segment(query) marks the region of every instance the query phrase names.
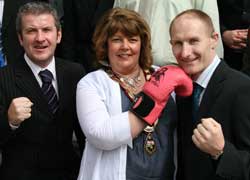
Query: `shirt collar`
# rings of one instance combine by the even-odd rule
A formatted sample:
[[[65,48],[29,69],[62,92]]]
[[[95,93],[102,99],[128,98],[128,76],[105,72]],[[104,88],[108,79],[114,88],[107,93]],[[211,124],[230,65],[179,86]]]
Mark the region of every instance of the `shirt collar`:
[[[207,86],[215,70],[221,61],[217,55],[216,55],[213,60],[211,64],[202,72],[195,82],[201,86],[205,89]]]
[[[30,59],[26,54],[25,52],[24,58],[26,62],[31,69],[34,75],[36,76],[40,73],[39,72],[46,69],[50,71],[53,75],[54,80],[56,80],[56,75],[55,64],[55,60],[54,55],[51,62],[49,63],[47,67],[41,67],[30,60]]]

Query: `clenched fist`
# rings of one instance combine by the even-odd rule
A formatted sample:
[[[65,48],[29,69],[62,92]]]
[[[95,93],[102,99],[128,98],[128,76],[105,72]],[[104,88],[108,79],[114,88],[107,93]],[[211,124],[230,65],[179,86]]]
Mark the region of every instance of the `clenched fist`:
[[[225,143],[225,142],[221,125],[212,118],[203,118],[201,121],[194,130],[193,133],[192,139],[194,143],[200,150],[209,154],[212,156],[214,156],[219,153],[223,151]]]
[[[23,121],[31,117],[31,108],[33,104],[27,97],[19,97],[14,99],[13,99],[9,107],[8,112],[8,120],[10,124],[16,126],[20,125]]]

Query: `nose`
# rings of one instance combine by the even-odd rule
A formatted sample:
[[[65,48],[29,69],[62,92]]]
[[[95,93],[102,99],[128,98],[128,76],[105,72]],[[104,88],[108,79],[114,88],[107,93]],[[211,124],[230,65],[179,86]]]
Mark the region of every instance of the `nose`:
[[[188,58],[191,54],[191,46],[187,44],[184,43],[182,48],[181,53],[182,58]]]
[[[129,41],[126,39],[125,38],[122,42],[122,49],[126,49],[125,50],[129,49]]]
[[[40,42],[44,41],[45,37],[43,32],[42,31],[38,31],[36,34],[36,38],[35,36],[36,41]]]

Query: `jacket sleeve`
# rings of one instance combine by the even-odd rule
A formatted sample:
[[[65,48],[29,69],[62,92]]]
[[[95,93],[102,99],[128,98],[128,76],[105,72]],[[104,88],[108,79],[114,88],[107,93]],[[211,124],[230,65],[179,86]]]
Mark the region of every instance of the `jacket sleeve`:
[[[2,88],[2,83],[0,86],[0,148],[7,142],[10,137],[14,132],[13,130],[12,132],[10,125],[9,127],[8,118],[8,109],[9,105],[7,103],[5,98],[4,91]]]
[[[217,169],[216,174],[227,179],[231,179],[250,180],[250,109],[249,111],[250,105],[250,92],[249,94],[250,85],[245,85],[241,87],[237,87],[237,94],[236,92],[232,108],[231,117],[231,135],[230,139],[225,139],[226,141],[223,154],[220,159],[217,165]]]
[[[111,150],[119,147],[125,144],[131,145],[132,141],[130,130],[130,126],[128,118],[128,112],[121,112],[119,86],[115,87],[104,87],[102,83],[98,83],[99,80],[92,78],[92,80],[86,75],[78,84],[76,97],[77,110],[78,118],[82,129],[86,137],[88,142],[100,149],[107,150]],[[108,81],[107,79],[102,79],[103,82]],[[112,94],[110,89],[112,88]]]

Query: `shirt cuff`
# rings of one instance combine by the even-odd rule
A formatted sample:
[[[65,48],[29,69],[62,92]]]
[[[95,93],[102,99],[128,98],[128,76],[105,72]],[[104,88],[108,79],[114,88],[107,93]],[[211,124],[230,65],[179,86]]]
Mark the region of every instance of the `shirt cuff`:
[[[10,128],[11,126],[11,130],[15,130],[19,128],[20,125],[14,125],[10,123],[9,124]]]

